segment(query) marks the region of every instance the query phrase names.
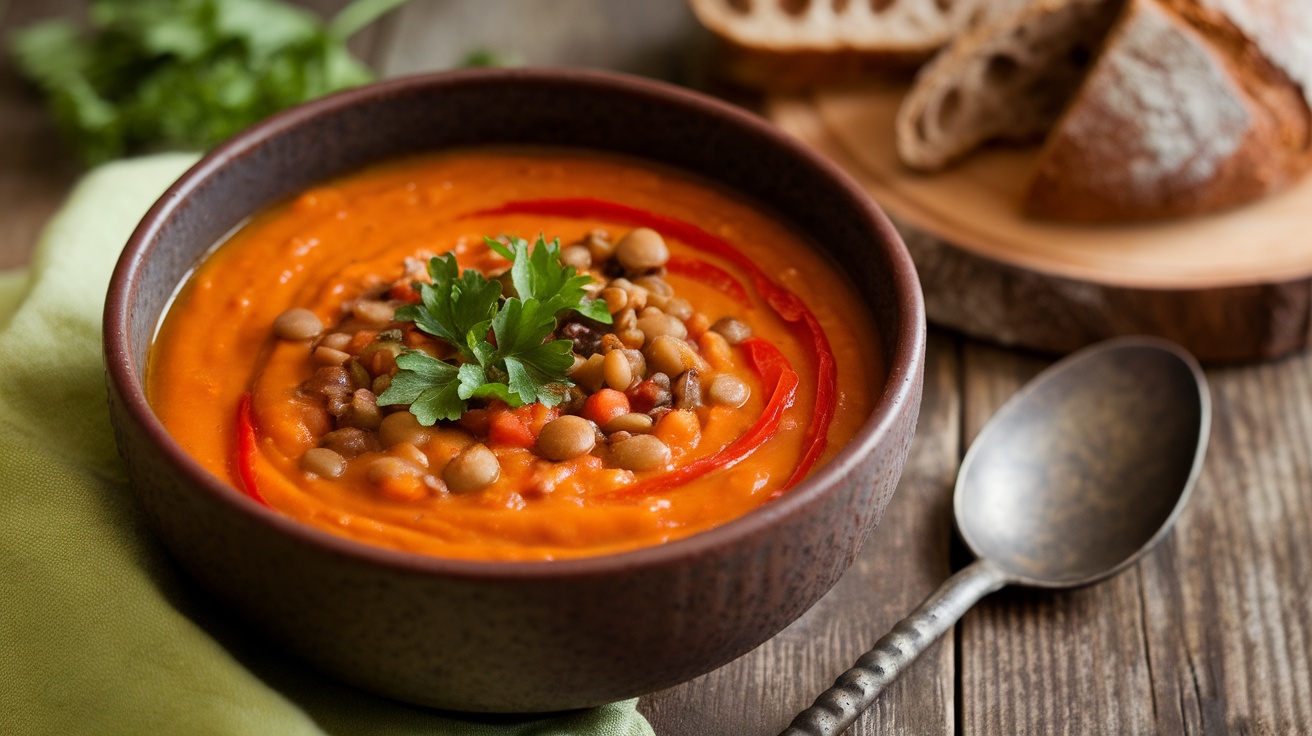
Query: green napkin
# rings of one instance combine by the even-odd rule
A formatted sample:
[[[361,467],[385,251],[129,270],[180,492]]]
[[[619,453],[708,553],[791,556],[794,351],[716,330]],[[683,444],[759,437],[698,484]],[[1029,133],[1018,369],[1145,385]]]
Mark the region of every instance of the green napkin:
[[[88,175],[46,229],[30,269],[0,275],[0,733],[21,735],[310,734],[545,736],[556,734],[647,736],[653,732],[631,701],[553,718],[475,717],[471,720],[408,707],[340,685],[283,656],[219,610],[179,571],[146,527],[117,457],[107,415],[100,341],[101,312],[109,277],[122,245],[151,202],[196,159],[191,155],[172,154],[110,164]]]

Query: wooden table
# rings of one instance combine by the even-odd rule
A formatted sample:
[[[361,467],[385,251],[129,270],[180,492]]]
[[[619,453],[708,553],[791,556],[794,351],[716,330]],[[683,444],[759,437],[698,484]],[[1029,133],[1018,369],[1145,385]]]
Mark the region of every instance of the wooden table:
[[[1005,591],[985,600],[893,686],[851,732],[855,734],[1312,734],[1312,369],[1312,354],[1270,363],[1209,368],[1215,412],[1210,452],[1194,498],[1165,542],[1138,565],[1105,584],[1071,593]],[[660,735],[775,734],[824,687],[960,563],[951,534],[950,497],[957,466],[971,439],[997,406],[1050,361],[931,330],[922,417],[902,482],[884,520],[851,570],[818,605],[774,639],[730,665],[684,685],[644,697],[639,705]],[[679,80],[700,33],[682,2],[578,0],[418,0],[354,40],[355,52],[389,76],[450,66],[478,46],[510,51],[528,63],[601,66]],[[79,174],[79,167],[63,152],[35,96],[19,82],[7,58],[0,71],[0,268],[25,263],[41,227]],[[81,8],[78,1],[16,0],[0,7],[0,36],[34,19]],[[308,5],[333,10],[341,0],[319,0]]]

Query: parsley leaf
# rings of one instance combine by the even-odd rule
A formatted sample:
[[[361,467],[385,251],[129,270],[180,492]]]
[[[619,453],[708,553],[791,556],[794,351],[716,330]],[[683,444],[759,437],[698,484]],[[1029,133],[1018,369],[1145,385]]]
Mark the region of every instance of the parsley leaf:
[[[592,281],[588,275],[577,275],[575,267],[563,265],[560,259],[561,247],[558,237],[548,244],[541,234],[532,249],[523,238],[508,238],[508,244],[485,236],[485,243],[497,253],[512,261],[511,275],[516,294],[523,299],[534,299],[548,306],[554,317],[571,310],[605,324],[611,324],[612,318],[604,303],[588,298],[583,286]]]
[[[454,366],[419,351],[411,351],[396,357],[396,363],[401,370],[394,375],[389,387],[377,398],[381,405],[400,404],[410,404],[410,410],[422,424],[430,426],[440,419],[457,420],[465,409],[463,398],[459,395],[462,387],[462,372]]]
[[[412,321],[423,331],[448,342],[469,359],[476,359],[469,341],[471,335],[481,337],[485,335],[496,310],[501,291],[501,283],[487,279],[479,272],[467,269],[461,274],[454,255],[447,254],[430,259],[428,270],[432,283],[416,282],[422,302],[416,305],[408,305],[397,310],[396,319],[404,321]]]
[[[346,38],[406,0],[355,0],[326,25],[311,13],[275,0],[96,0],[90,6],[90,27],[85,29],[64,20],[45,21],[20,30],[8,40],[19,70],[44,93],[58,128],[88,164],[149,148],[207,148],[280,109],[372,80],[373,74],[345,50]]]
[[[438,360],[424,353],[409,352],[397,358],[398,371],[378,400],[379,405],[410,404],[410,410],[422,424],[431,425],[439,419],[457,419],[471,400],[498,399],[514,407],[536,402],[551,406],[563,402],[571,385],[566,373],[573,364],[571,340],[551,340],[560,316],[573,311],[607,323],[612,320],[603,303],[589,298],[585,286],[592,278],[560,263],[559,239],[548,243],[540,236],[533,249],[522,239],[512,237],[507,245],[488,238],[488,245],[511,261],[511,284],[516,294],[502,299],[502,282],[488,279],[473,269],[460,270],[453,254],[431,258],[427,268],[432,283],[415,282],[422,302],[397,309],[396,319],[413,322],[421,330],[448,343],[458,351],[458,365]]]

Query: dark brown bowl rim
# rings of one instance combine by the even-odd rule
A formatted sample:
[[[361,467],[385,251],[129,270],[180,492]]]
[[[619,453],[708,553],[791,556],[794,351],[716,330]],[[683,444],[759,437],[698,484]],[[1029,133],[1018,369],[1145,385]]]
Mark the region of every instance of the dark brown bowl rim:
[[[259,523],[326,551],[396,569],[464,579],[540,580],[606,575],[659,566],[708,554],[763,530],[823,496],[868,453],[873,452],[895,425],[898,413],[912,410],[925,352],[925,310],[915,267],[890,220],[845,172],[765,120],[741,108],[674,85],[612,72],[574,69],[522,68],[461,70],[412,75],[353,88],[286,110],[250,127],[205,155],[164,192],[148,211],[130,237],[112,275],[105,307],[103,333],[107,377],[117,390],[124,407],[166,457],[192,479],[197,491],[208,493]],[[738,126],[799,158],[835,181],[888,247],[898,309],[903,316],[884,388],[872,413],[853,438],[831,460],[783,496],[721,526],[666,543],[613,554],[547,561],[488,561],[439,557],[378,547],[327,532],[287,517],[251,499],[202,467],[173,440],[148,405],[127,343],[130,295],[142,261],[161,226],[206,178],[272,137],[317,116],[400,93],[487,84],[567,84],[648,99],[652,104],[673,105]]]

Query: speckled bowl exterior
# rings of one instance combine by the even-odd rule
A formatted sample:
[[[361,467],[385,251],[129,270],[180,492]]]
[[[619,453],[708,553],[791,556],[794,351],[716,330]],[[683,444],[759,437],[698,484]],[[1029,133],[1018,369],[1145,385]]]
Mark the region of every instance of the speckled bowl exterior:
[[[296,108],[257,125],[206,156],[156,202],[129,242],[113,277],[104,322],[107,379],[117,441],[141,505],[171,553],[205,588],[267,637],[342,680],[403,701],[464,711],[537,712],[591,706],[671,686],[721,666],[764,642],[806,611],[839,579],[879,521],[897,484],[914,430],[922,389],[925,335],[922,299],[911,259],[886,217],[845,175],[756,116],[693,92],[649,81],[589,71],[478,70],[402,78],[346,92]],[[144,399],[142,379],[154,330],[176,287],[212,244],[254,212],[319,182],[384,159],[445,148],[508,143],[579,147],[643,158],[702,175],[747,195],[792,224],[841,263],[870,306],[888,376],[875,410],[855,438],[830,462],[786,495],[731,523],[681,541],[618,555],[545,563],[509,563],[448,560],[375,548],[302,525],[252,501],[200,467],[169,436]]]

